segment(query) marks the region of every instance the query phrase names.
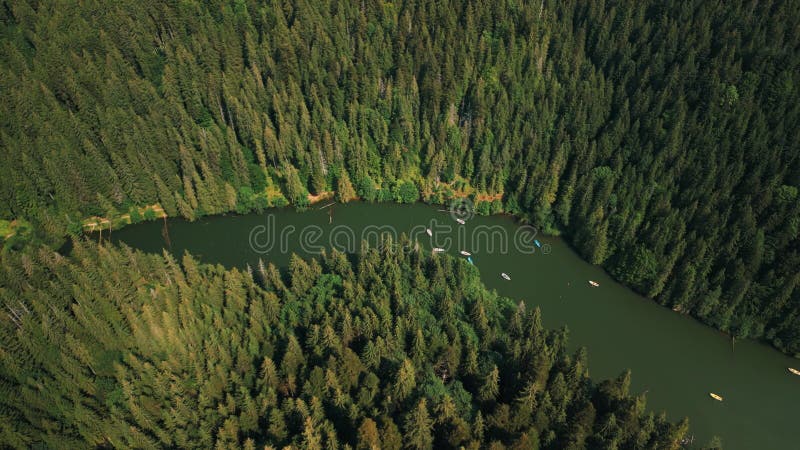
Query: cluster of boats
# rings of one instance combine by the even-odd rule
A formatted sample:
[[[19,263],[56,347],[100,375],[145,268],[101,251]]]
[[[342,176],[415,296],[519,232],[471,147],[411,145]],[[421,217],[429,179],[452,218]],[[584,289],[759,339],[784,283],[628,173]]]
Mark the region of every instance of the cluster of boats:
[[[461,250],[460,253],[463,256],[467,257],[467,259],[470,264],[474,264],[472,259],[472,255],[469,251]],[[499,275],[506,281],[511,281],[511,277],[507,273],[503,272]],[[441,253],[445,252],[445,249],[439,247],[435,247],[432,249],[434,253]],[[589,280],[588,283],[593,287],[600,287],[599,283],[593,280]],[[537,238],[533,243],[539,248],[543,247],[541,243]],[[433,233],[430,228],[426,228],[426,232],[429,237],[433,237]],[[455,221],[464,226],[465,220],[458,218],[456,218]]]
[[[462,249],[459,253],[463,256],[467,257],[467,261],[471,264],[475,264],[472,259],[472,254],[468,251]],[[434,253],[441,253],[445,251],[445,249],[439,247],[435,247],[432,249]],[[511,279],[509,275],[505,273],[501,273],[501,277],[509,282]],[[466,221],[460,218],[455,218],[456,222],[462,225],[465,225]],[[434,235],[430,228],[426,228],[426,232],[430,238]],[[535,243],[537,247],[541,247],[541,243],[536,239]]]
[[[465,250],[461,250],[460,253],[463,256],[467,257],[467,259],[470,264],[474,264],[472,258],[471,259],[472,254]],[[441,253],[445,251],[445,249],[439,247],[435,247],[431,250],[435,253]],[[429,227],[425,230],[429,237],[433,237],[433,232]],[[461,219],[455,219],[461,224],[466,223]]]

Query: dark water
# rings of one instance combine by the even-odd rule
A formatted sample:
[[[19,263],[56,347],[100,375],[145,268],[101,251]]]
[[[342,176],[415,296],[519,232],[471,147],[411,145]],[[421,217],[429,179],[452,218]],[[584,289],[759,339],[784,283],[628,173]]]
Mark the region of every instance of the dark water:
[[[256,266],[259,258],[285,267],[292,251],[302,256],[312,256],[319,246],[334,244],[341,249],[356,249],[362,237],[374,243],[379,232],[374,226],[391,226],[398,233],[414,234],[425,249],[444,247],[449,254],[461,257],[458,250],[469,250],[487,286],[506,296],[541,307],[546,327],[569,326],[571,347],[587,346],[593,379],[614,377],[627,368],[633,370],[632,391],[647,393],[649,407],[656,412],[665,410],[673,421],[688,415],[696,444],[705,444],[714,435],[720,436],[726,449],[773,449],[800,448],[800,422],[794,412],[800,404],[800,377],[788,373],[787,367],[800,367],[800,362],[758,342],[738,341],[734,346],[727,336],[649,301],[611,280],[602,270],[581,260],[561,239],[537,235],[544,248],[534,250],[527,233],[507,217],[474,217],[463,226],[455,223],[448,213],[431,206],[356,203],[323,209],[318,205],[302,214],[289,209],[273,210],[261,215],[207,217],[192,223],[177,219],[168,220],[168,239],[173,253],[179,255],[188,250],[203,261],[233,267]],[[162,221],[131,226],[113,233],[113,239],[150,252],[160,252],[166,246]],[[438,241],[432,244],[424,228],[450,226],[451,230],[435,228]],[[709,398],[709,391],[724,396],[723,403]],[[597,280],[601,286],[593,289],[586,281]],[[507,237],[507,252],[502,249],[502,235]],[[502,280],[500,272],[508,273],[512,281]]]

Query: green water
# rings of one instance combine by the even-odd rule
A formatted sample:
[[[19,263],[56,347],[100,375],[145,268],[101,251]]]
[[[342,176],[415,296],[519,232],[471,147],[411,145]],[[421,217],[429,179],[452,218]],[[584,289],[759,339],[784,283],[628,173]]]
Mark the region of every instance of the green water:
[[[473,217],[464,226],[456,224],[448,213],[431,206],[353,203],[320,210],[318,205],[301,214],[289,209],[273,210],[261,215],[208,217],[192,223],[177,219],[167,221],[167,234],[161,221],[132,226],[113,233],[113,239],[152,253],[167,247],[178,256],[187,250],[207,263],[219,263],[229,267],[257,266],[259,258],[285,267],[291,252],[307,257],[333,240],[339,249],[357,249],[361,236],[375,243],[374,226],[390,225],[398,233],[414,233],[426,251],[433,246],[444,247],[449,254],[462,258],[458,250],[470,250],[486,285],[501,294],[542,308],[544,324],[551,327],[569,326],[571,347],[585,346],[589,351],[591,375],[597,380],[616,376],[627,367],[633,371],[632,391],[647,393],[649,408],[657,412],[665,410],[673,421],[688,415],[696,444],[705,444],[714,435],[720,436],[726,449],[764,449],[797,448],[798,422],[793,410],[800,404],[800,376],[791,375],[786,367],[800,367],[800,361],[788,357],[767,346],[751,341],[737,341],[734,350],[730,338],[685,316],[670,311],[616,283],[599,268],[582,261],[561,239],[537,235],[547,253],[530,245],[518,249],[513,240],[524,232],[509,217]],[[453,227],[451,231],[437,231],[435,245],[423,230],[432,225]],[[723,395],[725,402],[717,402],[708,396],[709,391]],[[501,234],[508,236],[508,249],[503,253]],[[588,286],[589,279],[600,282],[598,289]],[[500,272],[508,273],[512,281],[502,280]]]

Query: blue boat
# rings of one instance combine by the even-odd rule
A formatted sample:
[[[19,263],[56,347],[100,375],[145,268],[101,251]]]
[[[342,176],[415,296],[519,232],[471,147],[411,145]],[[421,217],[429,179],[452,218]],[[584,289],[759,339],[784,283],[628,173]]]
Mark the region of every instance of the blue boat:
[[[467,259],[469,263],[474,265],[471,257],[468,257]]]
[[[534,240],[535,245],[540,248],[541,248],[541,244],[540,241],[536,240]]]

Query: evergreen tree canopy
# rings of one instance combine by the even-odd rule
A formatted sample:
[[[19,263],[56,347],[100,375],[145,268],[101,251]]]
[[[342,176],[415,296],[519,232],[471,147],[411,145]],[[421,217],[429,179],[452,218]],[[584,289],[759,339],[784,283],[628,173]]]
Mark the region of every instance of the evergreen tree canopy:
[[[339,200],[445,201],[456,195],[475,195],[481,213],[511,211],[554,233],[563,232],[579,252],[643,294],[738,337],[766,338],[786,353],[800,354],[800,199],[800,143],[796,129],[800,119],[800,2],[794,0],[713,3],[700,0],[430,1],[283,2],[254,0],[189,2],[34,0],[9,0],[0,9],[0,220],[32,224],[33,236],[52,244],[80,231],[87,216],[128,217],[122,222],[161,217],[154,209],[138,210],[157,203],[166,215],[193,218],[229,211],[243,212],[291,203],[304,208],[310,195],[335,190]],[[0,236],[6,249],[18,250],[29,236],[19,231]]]
[[[279,273],[270,265],[251,272],[200,264],[188,254],[179,262],[168,255],[149,255],[127,249],[76,240],[72,255],[66,258],[44,247],[6,254],[0,277],[0,294],[14,319],[0,322],[0,441],[9,448],[252,448],[256,445],[303,448],[456,448],[515,447],[563,448],[578,443],[604,444],[612,441],[621,448],[677,448],[688,428],[644,412],[643,399],[629,395],[630,373],[596,386],[588,377],[584,351],[571,356],[565,349],[565,332],[542,329],[538,309],[528,311],[484,288],[473,265],[451,257],[430,257],[411,250],[388,256],[371,247],[352,261],[335,251],[318,261],[293,261],[307,270],[305,284],[296,287],[294,273]],[[435,306],[442,295],[454,301],[447,314]],[[432,288],[433,273],[440,273],[445,281]]]

